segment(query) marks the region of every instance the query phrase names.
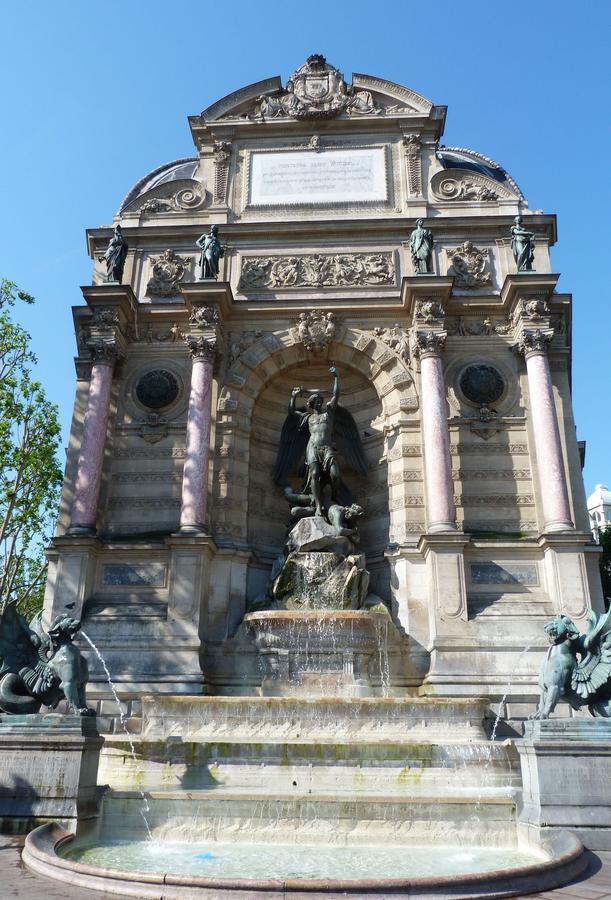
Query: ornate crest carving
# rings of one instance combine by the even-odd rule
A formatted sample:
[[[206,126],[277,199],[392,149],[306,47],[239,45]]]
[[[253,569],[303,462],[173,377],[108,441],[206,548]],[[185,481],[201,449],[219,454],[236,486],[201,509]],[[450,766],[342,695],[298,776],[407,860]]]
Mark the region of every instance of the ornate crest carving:
[[[348,285],[359,286],[395,284],[395,272],[392,252],[375,254],[315,254],[300,256],[277,257],[273,256],[250,257],[243,260],[240,280],[238,290],[243,291],[297,287],[311,287]]]
[[[336,337],[336,318],[333,312],[324,312],[313,310],[309,312],[302,312],[299,317],[295,334],[296,341],[302,343],[308,351],[319,351],[325,349]]]
[[[466,241],[456,249],[447,249],[446,253],[451,265],[447,273],[454,276],[456,287],[467,288],[475,288],[490,284],[492,279],[489,269],[487,252],[480,250],[470,241]]]
[[[147,284],[147,293],[163,297],[176,295],[179,290],[178,286],[186,272],[185,260],[175,254],[172,249],[168,249],[159,257],[154,257],[152,261],[152,277]]]

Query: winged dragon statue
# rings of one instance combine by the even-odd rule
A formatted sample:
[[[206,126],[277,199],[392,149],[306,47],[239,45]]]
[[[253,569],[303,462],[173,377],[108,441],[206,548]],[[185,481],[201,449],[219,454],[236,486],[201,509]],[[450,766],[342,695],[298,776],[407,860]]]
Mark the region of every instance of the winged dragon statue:
[[[367,474],[367,464],[357,426],[350,412],[339,404],[340,382],[336,366],[331,366],[329,370],[334,379],[331,399],[325,403],[323,394],[320,390],[311,391],[305,408],[296,408],[296,399],[306,393],[303,387],[296,387],[292,389],[287,416],[282,429],[274,473],[274,483],[284,487],[288,476],[296,471],[306,476],[301,494],[312,498],[313,515],[324,516],[325,488],[330,487],[332,505],[351,504],[352,500],[349,490],[340,477],[338,454],[342,455],[348,467],[361,474]]]
[[[591,613],[589,629],[585,635],[580,634],[573,621],[568,616],[558,616],[543,626],[550,640],[550,646],[541,668],[539,683],[541,692],[539,706],[532,719],[547,719],[560,701],[568,702],[574,710],[586,705],[593,716],[611,717],[611,609],[603,614]]]
[[[80,628],[80,621],[63,614],[56,617],[47,633],[43,630],[40,613],[28,624],[26,619],[18,612],[14,603],[7,603],[0,614],[0,711],[11,714],[28,714],[37,713],[42,705],[54,709],[64,698],[73,713],[80,715],[95,715],[95,711],[87,707],[85,693],[88,676],[87,661],[72,641]]]

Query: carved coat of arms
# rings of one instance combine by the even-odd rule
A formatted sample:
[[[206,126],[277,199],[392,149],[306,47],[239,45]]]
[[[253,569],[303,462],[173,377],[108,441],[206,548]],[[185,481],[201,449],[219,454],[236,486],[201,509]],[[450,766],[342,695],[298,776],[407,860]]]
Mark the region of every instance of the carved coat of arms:
[[[308,351],[319,351],[324,349],[335,339],[337,327],[334,312],[323,313],[313,310],[309,312],[304,312],[300,314],[294,339],[304,345]]]

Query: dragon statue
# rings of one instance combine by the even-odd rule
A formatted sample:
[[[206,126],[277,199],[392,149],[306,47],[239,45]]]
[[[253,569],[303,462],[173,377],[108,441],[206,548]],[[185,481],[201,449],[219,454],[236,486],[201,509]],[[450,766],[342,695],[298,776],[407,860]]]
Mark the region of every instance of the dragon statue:
[[[65,698],[72,713],[82,716],[95,715],[95,711],[87,707],[85,693],[88,676],[88,663],[73,642],[81,623],[65,614],[56,617],[47,633],[43,630],[40,614],[35,617],[29,625],[24,617],[17,611],[14,603],[7,603],[0,615],[0,711],[11,714],[36,714],[42,705],[53,709]]]
[[[568,616],[558,616],[543,626],[550,640],[550,646],[541,668],[539,683],[541,693],[539,706],[532,719],[548,719],[559,701],[566,701],[574,710],[587,706],[592,716],[611,717],[611,610],[603,614],[591,613],[589,629],[585,635],[580,634],[573,621]]]

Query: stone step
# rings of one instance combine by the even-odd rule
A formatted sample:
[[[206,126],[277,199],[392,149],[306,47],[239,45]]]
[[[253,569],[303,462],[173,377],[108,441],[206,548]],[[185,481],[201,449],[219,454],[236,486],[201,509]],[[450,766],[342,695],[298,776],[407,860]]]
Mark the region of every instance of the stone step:
[[[166,740],[174,736],[191,741],[255,740],[328,741],[421,741],[456,742],[487,739],[483,721],[489,704],[482,698],[415,698],[409,697],[341,698],[318,698],[314,699],[281,697],[199,696],[158,695],[143,697],[143,738]]]
[[[429,789],[476,789],[494,787],[507,788],[520,786],[520,774],[516,750],[511,742],[465,742],[456,744],[368,742],[333,743],[275,742],[187,742],[171,739],[164,742],[135,741],[135,761],[127,739],[106,739],[100,763],[99,780],[115,789],[152,789],[180,787],[190,790],[218,785],[250,787],[265,784],[271,789],[290,789],[306,784],[310,790],[335,789],[356,791],[382,791],[403,796]]]
[[[516,842],[515,804],[512,797],[498,790],[478,797],[446,793],[401,798],[381,795],[315,794],[260,791],[239,791],[223,788],[204,791],[178,791],[146,792],[146,805],[138,792],[112,792],[105,797],[102,816],[94,839],[143,839],[146,835],[143,811],[155,839],[200,842],[208,840],[258,841],[288,844],[301,841],[350,845],[365,841],[372,843],[418,843],[462,843],[466,845],[511,846]]]

